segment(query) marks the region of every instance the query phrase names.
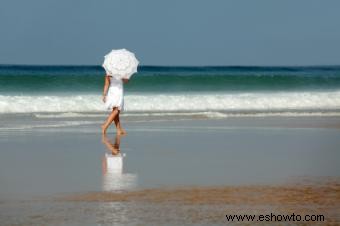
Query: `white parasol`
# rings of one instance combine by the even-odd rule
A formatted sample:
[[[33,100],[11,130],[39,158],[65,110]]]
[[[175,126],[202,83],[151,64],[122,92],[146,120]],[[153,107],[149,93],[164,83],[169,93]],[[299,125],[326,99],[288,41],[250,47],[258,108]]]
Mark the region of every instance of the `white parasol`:
[[[133,74],[137,72],[137,67],[139,63],[140,62],[136,59],[135,54],[125,49],[116,49],[118,50],[113,50],[105,56],[104,62],[102,66],[103,66],[107,74],[113,76],[118,79],[120,79],[124,78],[129,79],[132,75]]]

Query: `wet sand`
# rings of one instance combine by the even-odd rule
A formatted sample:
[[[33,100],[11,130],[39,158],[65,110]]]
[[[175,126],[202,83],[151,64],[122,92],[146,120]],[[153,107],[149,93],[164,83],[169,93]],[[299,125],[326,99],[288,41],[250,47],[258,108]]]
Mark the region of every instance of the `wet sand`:
[[[231,186],[209,187],[189,187],[167,188],[156,188],[125,192],[93,192],[61,196],[55,199],[61,201],[75,201],[98,202],[138,202],[161,203],[169,202],[189,205],[198,204],[228,204],[232,205],[247,204],[257,204],[261,205],[266,204],[282,204],[282,205],[303,203],[306,204],[322,204],[334,206],[340,201],[340,185],[339,181],[333,180],[321,183],[308,185],[302,184],[294,184],[283,186],[271,185],[263,186]]]
[[[292,184],[284,186],[232,186],[210,187],[179,187],[175,188],[151,189],[117,193],[113,192],[91,192],[60,195],[43,199],[28,200],[20,202],[0,203],[7,206],[7,211],[12,208],[17,212],[4,216],[3,211],[0,215],[3,220],[16,223],[8,225],[39,225],[43,224],[52,225],[182,225],[277,225],[339,225],[340,197],[340,182],[329,179],[321,183],[310,182],[309,185],[303,184]],[[225,215],[235,215],[263,215],[298,215],[302,217],[302,221],[282,221],[277,222],[271,221],[258,222],[246,221],[228,221]],[[303,220],[306,215],[322,216],[319,221],[307,222]]]
[[[340,139],[340,119],[336,117],[271,117],[266,118],[195,119],[181,120],[166,119],[149,121],[131,121],[126,119],[124,123],[128,135],[117,139],[110,129],[107,138],[101,137],[99,127],[95,120],[93,124],[53,128],[38,127],[28,129],[1,131],[0,136],[0,215],[1,225],[213,225],[228,225],[225,214],[299,214],[303,216],[307,214],[324,214],[326,222],[313,222],[313,225],[339,225],[340,173]],[[310,225],[305,222],[279,222],[278,225]],[[253,225],[252,222],[232,222],[235,224]],[[110,154],[119,152],[121,156],[111,156]],[[275,222],[261,222],[271,226]]]
[[[151,218],[157,218],[156,216],[165,216],[165,219],[153,219],[162,224],[166,222],[166,218],[173,216],[182,223],[195,223],[219,224],[228,223],[224,216],[227,214],[277,214],[290,214],[294,213],[302,216],[307,215],[324,215],[325,221],[316,223],[328,224],[339,223],[340,199],[340,182],[330,180],[326,182],[311,185],[294,184],[283,186],[245,186],[211,187],[190,187],[159,189],[149,189],[131,192],[118,193],[102,192],[97,192],[81,194],[77,194],[56,198],[56,201],[77,202],[124,202],[132,203],[137,206],[138,211],[142,211],[144,206],[153,205],[158,209],[146,214]],[[169,211],[171,205],[175,210]]]

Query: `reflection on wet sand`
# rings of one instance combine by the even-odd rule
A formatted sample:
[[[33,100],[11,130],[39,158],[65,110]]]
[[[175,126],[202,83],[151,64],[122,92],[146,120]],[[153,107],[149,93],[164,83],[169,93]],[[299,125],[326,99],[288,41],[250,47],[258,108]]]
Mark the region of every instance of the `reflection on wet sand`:
[[[120,142],[121,138],[119,134],[115,136],[115,141],[111,142],[106,135],[102,135],[102,141],[106,147],[108,151],[104,155],[102,159],[103,179],[102,183],[102,187],[103,191],[120,191],[132,189],[136,188],[137,184],[137,175],[134,174],[124,173],[123,166],[123,158],[125,157],[125,153],[121,153],[120,146]]]

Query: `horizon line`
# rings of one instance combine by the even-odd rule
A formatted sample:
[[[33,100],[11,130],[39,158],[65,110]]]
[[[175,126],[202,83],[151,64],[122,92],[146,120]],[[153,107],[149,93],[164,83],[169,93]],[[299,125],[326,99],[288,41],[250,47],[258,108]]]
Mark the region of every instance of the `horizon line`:
[[[149,64],[142,65],[138,65],[138,67],[336,67],[340,66],[340,62],[339,64],[298,64],[294,65],[292,64],[272,65],[256,65],[248,64],[222,65],[153,65]],[[99,67],[97,66],[102,67],[101,64],[49,64],[1,64],[0,62],[0,67],[3,66],[26,66],[39,67],[43,66],[48,67]]]

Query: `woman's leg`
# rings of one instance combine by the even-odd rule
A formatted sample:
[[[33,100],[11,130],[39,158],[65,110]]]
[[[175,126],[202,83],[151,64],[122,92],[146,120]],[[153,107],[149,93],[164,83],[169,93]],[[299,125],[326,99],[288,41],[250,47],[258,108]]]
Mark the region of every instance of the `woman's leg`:
[[[125,130],[121,127],[119,115],[120,113],[120,112],[118,109],[118,113],[114,119],[115,124],[117,129],[117,134],[126,134]]]
[[[117,115],[119,111],[118,110],[116,107],[114,108],[113,108],[112,112],[111,112],[106,121],[102,126],[102,133],[105,134],[107,129],[110,125]]]
[[[119,114],[119,110],[118,113],[114,119],[115,127],[116,125],[117,130],[120,129],[121,125],[120,126]]]

